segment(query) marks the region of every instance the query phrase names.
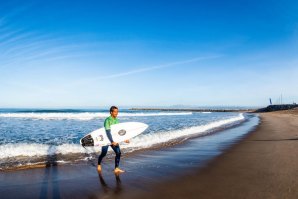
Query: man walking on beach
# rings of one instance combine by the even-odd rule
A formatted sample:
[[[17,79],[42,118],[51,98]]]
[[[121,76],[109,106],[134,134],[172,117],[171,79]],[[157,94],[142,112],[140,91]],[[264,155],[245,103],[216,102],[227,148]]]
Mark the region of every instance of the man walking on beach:
[[[113,140],[111,133],[111,125],[116,124],[120,123],[119,122],[117,118],[118,113],[118,109],[116,106],[112,106],[110,109],[110,116],[105,119],[104,123],[104,127],[108,138],[112,145],[102,146],[101,154],[98,158],[98,167],[97,169],[100,174],[102,169],[101,166],[101,162],[102,160],[106,155],[108,151],[108,147],[111,146],[114,151],[116,155],[115,160],[115,166],[114,173],[117,174],[125,172],[119,168],[120,159],[121,155],[121,152],[119,144]],[[129,143],[129,140],[125,140],[126,143]]]

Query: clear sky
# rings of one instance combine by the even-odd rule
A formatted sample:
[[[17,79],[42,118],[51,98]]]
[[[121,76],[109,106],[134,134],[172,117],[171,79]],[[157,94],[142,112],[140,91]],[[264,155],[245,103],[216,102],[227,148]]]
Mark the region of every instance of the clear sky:
[[[240,1],[160,0],[122,0],[104,1],[98,0],[70,1],[8,1],[0,0],[0,107],[80,107],[117,105],[122,106],[167,106],[181,104],[191,106],[237,105],[258,106],[267,105],[271,96],[274,103],[282,93],[285,103],[298,102],[298,2],[273,0],[269,1]]]

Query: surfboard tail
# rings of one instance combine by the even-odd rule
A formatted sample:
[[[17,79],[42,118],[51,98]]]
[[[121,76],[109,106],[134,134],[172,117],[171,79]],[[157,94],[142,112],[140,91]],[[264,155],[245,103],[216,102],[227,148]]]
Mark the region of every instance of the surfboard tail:
[[[85,146],[94,146],[94,141],[91,135],[88,135],[84,137],[80,140],[81,145],[85,148]]]

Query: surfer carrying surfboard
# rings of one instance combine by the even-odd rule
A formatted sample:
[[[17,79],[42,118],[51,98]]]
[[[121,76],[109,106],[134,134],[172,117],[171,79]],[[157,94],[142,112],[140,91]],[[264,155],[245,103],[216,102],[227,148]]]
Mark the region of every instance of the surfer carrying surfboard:
[[[113,140],[111,133],[111,125],[120,123],[119,122],[117,117],[118,115],[118,109],[116,106],[112,106],[110,109],[110,116],[105,119],[104,123],[104,127],[108,138],[111,143],[111,145],[102,146],[101,154],[99,155],[98,160],[98,165],[97,169],[100,174],[102,170],[101,166],[101,162],[104,157],[105,157],[108,151],[108,147],[111,146],[116,155],[115,160],[115,166],[114,173],[116,174],[125,172],[119,168],[120,159],[121,155],[121,152],[119,144]],[[125,140],[126,143],[129,143],[129,140]]]

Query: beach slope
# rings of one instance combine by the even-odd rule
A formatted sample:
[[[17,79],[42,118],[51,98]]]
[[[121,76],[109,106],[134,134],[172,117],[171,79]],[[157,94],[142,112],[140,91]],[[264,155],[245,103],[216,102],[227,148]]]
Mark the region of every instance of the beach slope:
[[[293,111],[285,111],[260,114],[261,119],[261,123],[255,131],[250,134],[238,144],[234,146],[225,153],[217,158],[203,169],[198,170],[194,170],[192,175],[188,175],[170,182],[157,184],[153,189],[154,191],[148,192],[144,194],[137,194],[136,198],[219,198],[280,198],[298,198],[298,155],[297,151],[298,145],[298,110]]]

